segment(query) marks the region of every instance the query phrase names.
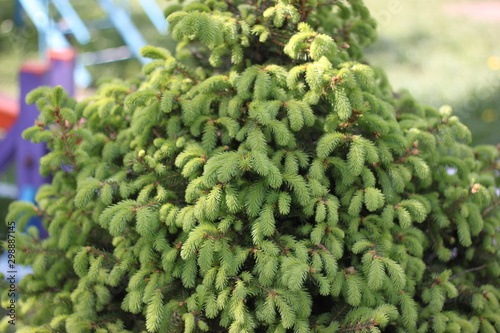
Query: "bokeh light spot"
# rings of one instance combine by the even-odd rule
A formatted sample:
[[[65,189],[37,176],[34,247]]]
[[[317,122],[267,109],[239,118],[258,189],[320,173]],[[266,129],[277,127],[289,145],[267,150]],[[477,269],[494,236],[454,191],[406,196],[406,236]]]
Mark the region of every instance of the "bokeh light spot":
[[[0,32],[4,34],[6,34],[12,31],[14,24],[12,20],[8,19],[0,23]]]
[[[491,123],[495,121],[497,118],[497,116],[495,110],[491,109],[487,109],[482,112],[482,120],[487,123]]]
[[[500,57],[494,56],[490,56],[487,60],[487,64],[488,66],[491,70],[500,70]]]

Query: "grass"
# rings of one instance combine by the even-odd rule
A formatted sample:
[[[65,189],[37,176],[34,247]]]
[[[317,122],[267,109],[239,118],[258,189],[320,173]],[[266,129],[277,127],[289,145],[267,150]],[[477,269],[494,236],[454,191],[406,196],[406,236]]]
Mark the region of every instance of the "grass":
[[[499,41],[500,21],[478,20],[465,15],[457,15],[449,12],[449,7],[460,3],[477,4],[482,1],[430,0],[409,1],[401,0],[364,0],[378,22],[379,40],[367,50],[367,57],[372,65],[384,68],[395,91],[406,89],[422,103],[436,107],[449,104],[465,124],[472,130],[475,143],[486,143],[495,144],[500,142],[500,135],[497,130],[500,126],[500,45]]]

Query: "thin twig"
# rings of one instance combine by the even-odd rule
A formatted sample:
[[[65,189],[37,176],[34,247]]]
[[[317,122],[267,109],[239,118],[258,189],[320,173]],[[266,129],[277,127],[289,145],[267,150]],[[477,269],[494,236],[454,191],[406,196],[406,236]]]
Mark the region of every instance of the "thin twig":
[[[486,267],[488,265],[486,264],[485,264],[478,267],[473,268],[465,270],[465,271],[460,272],[456,274],[451,277],[450,277],[449,281],[450,281],[461,275],[465,274],[469,272],[478,271]]]
[[[349,304],[345,304],[343,308],[338,312],[332,321],[332,322],[336,322],[335,321],[339,316],[345,309],[348,305]]]
[[[489,207],[482,213],[482,217],[485,217],[486,216],[494,209],[500,204],[500,200],[493,202],[493,204]]]

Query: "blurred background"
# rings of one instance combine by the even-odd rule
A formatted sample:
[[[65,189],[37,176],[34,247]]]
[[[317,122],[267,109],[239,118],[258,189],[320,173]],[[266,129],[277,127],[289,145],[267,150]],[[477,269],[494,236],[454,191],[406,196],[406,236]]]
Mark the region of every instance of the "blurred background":
[[[450,105],[463,122],[472,130],[474,144],[500,144],[500,1],[462,0],[364,0],[378,24],[378,41],[367,49],[366,56],[370,63],[385,70],[395,91],[406,89],[420,102],[438,108],[443,105]]]
[[[473,133],[474,144],[498,144],[500,140],[500,1],[412,0],[364,0],[378,23],[379,40],[366,50],[366,58],[371,65],[384,68],[395,91],[406,89],[421,103],[438,108],[448,104]],[[18,72],[22,63],[27,60],[39,59],[37,29],[27,17],[22,25],[16,25],[16,5],[14,0],[0,0],[0,94],[15,97],[19,94]],[[168,35],[161,35],[136,0],[126,0],[131,18],[148,43],[173,49],[175,44]],[[121,61],[89,66],[88,69],[95,82],[104,77],[131,78],[139,73],[141,65],[136,59]],[[78,52],[90,52],[123,45],[123,40],[116,31],[111,29],[92,32],[90,43],[78,47]],[[15,195],[15,169],[13,165],[8,172],[0,175],[0,222],[5,218],[6,206]],[[94,0],[72,0],[79,13],[84,13],[86,21],[102,15]],[[163,10],[174,1],[156,0],[157,5]],[[88,88],[77,92],[81,97],[92,92]],[[0,240],[2,231],[4,224],[0,223]]]
[[[117,8],[124,9],[130,17],[132,22],[142,35],[146,42],[150,44],[175,47],[169,36],[160,34],[137,0],[65,0],[61,3],[70,3],[90,31],[90,41],[83,45],[78,43],[74,36],[70,34],[66,35],[70,43],[76,47],[79,54],[124,46],[124,41],[116,29],[106,25],[106,13],[103,9],[101,3],[117,3]],[[0,93],[6,93],[14,95],[18,93],[17,78],[19,69],[22,63],[28,60],[40,59],[37,28],[26,14],[19,17],[18,13],[24,13],[17,8],[17,0],[0,0]],[[94,79],[94,84],[99,78],[108,77],[130,78],[137,75],[141,68],[141,63],[134,59],[112,62],[87,67]],[[49,2],[50,17],[61,26],[64,26],[64,20],[55,6],[52,5],[59,0],[23,0],[28,4]],[[147,0],[143,2],[155,3],[160,11],[159,16],[167,6],[177,2],[162,0]],[[22,18],[22,24],[17,23]]]

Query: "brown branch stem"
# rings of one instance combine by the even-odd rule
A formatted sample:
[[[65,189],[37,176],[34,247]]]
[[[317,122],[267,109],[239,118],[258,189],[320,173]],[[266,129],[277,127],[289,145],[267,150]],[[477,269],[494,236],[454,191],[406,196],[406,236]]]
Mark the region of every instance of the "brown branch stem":
[[[451,277],[450,277],[449,281],[450,281],[461,275],[471,272],[476,271],[478,271],[485,268],[487,265],[488,264],[483,264],[483,265],[473,268],[468,269],[463,271],[456,274]]]
[[[496,200],[498,201],[494,201],[493,204],[483,211],[482,216],[483,218],[493,211],[493,209],[495,209],[499,204],[500,206],[500,200]]]

